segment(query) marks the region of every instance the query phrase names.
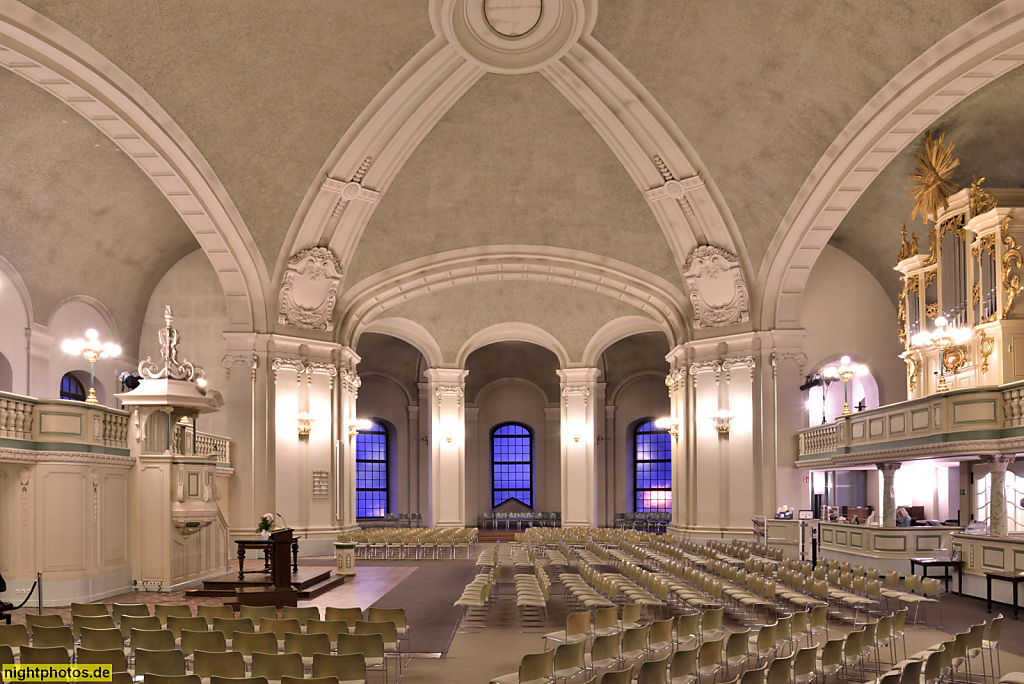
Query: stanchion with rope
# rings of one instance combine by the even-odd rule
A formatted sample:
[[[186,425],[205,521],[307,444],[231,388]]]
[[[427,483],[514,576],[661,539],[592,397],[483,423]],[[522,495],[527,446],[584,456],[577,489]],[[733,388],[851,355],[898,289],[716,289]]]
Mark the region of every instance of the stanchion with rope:
[[[38,586],[40,587],[38,598],[39,611],[42,615],[41,573],[37,573],[37,580],[33,583],[32,587],[22,603],[16,606],[10,602],[0,601],[0,621],[4,621],[9,625],[12,619],[11,612],[25,606]],[[0,593],[7,591],[7,585],[2,575],[0,575]]]

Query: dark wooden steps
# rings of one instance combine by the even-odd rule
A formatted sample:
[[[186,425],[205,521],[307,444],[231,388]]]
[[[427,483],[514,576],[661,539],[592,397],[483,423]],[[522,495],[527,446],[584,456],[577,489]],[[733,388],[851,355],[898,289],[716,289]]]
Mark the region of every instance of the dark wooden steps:
[[[206,597],[235,598],[240,590],[248,596],[251,596],[272,590],[273,586],[269,575],[261,573],[247,573],[243,580],[238,580],[237,571],[205,580],[201,588],[187,590],[186,595],[194,597]],[[333,575],[333,569],[320,567],[300,567],[298,571],[291,574],[291,586],[297,593],[299,600],[310,600],[344,583],[344,576]]]

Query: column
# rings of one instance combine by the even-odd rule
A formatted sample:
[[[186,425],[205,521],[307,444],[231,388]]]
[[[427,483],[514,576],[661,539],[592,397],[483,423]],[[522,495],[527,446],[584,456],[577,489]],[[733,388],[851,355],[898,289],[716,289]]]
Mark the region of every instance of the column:
[[[466,526],[465,507],[465,380],[468,370],[431,368],[424,372],[428,386],[428,397],[430,408],[430,432],[429,439],[430,453],[428,475],[428,497],[429,525],[437,527],[462,527]]]
[[[596,401],[596,381],[600,371],[594,367],[558,370],[561,383],[561,398],[560,447],[561,463],[561,510],[563,527],[580,526],[593,527],[597,526],[597,509],[594,408]]]
[[[356,408],[359,388],[361,384],[356,368],[360,358],[350,347],[343,347],[338,351],[337,368],[336,402],[338,434],[335,469],[337,486],[336,505],[338,526],[344,531],[352,531],[358,529],[356,506],[356,459],[357,419]]]
[[[267,512],[275,512],[275,494],[273,474],[275,470],[276,415],[270,358],[266,349],[267,338],[249,333],[224,333],[229,350],[222,360],[222,366],[227,370],[227,401],[223,410],[228,416],[227,434],[232,435],[231,462],[234,474],[227,492],[231,539],[251,537],[260,516]]]
[[[686,387],[687,372],[685,359],[680,346],[669,355],[671,367],[665,381],[670,399],[670,417],[672,492],[672,505],[670,531],[679,534],[685,534],[684,529],[691,521],[687,505],[690,500],[688,489],[690,479],[687,472],[688,465],[685,447],[685,437],[688,432],[685,423],[687,394]]]
[[[1007,522],[1005,484],[1005,476],[1008,465],[1015,460],[1015,454],[1001,454],[986,458],[985,462],[989,465],[992,478],[991,485],[989,519],[989,534],[995,536],[1003,536],[1007,534]]]
[[[882,522],[882,527],[895,527],[896,525],[894,485],[895,473],[900,467],[902,463],[897,462],[878,463],[877,466],[883,477]]]

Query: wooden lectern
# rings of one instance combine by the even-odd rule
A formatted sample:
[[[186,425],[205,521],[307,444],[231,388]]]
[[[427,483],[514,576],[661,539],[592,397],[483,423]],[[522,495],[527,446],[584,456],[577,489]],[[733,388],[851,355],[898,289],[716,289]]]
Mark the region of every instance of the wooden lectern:
[[[235,605],[272,605],[278,607],[297,606],[298,593],[291,583],[292,576],[291,553],[293,542],[293,531],[290,527],[271,532],[269,541],[264,542],[270,565],[270,583],[249,587],[236,587]]]

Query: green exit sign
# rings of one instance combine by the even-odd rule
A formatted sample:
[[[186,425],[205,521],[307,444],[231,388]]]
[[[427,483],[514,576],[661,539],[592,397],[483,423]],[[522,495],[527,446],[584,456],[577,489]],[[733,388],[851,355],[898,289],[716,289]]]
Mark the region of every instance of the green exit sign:
[[[960,489],[960,496],[965,496],[966,494],[966,490],[964,489]]]

